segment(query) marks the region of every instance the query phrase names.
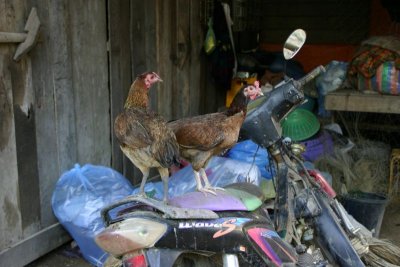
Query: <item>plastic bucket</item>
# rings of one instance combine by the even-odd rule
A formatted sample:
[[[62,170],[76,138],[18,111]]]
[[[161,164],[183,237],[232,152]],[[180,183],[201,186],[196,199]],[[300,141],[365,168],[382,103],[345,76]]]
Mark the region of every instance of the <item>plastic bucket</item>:
[[[362,224],[371,231],[374,237],[379,237],[379,234],[385,210],[388,200],[385,196],[378,194],[374,193],[360,192],[354,192],[344,196],[343,199],[343,205],[349,214],[351,214],[356,220]]]

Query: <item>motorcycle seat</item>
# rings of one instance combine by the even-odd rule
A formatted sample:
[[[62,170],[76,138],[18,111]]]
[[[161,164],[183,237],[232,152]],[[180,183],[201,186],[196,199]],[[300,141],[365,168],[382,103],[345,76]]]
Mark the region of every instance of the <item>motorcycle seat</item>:
[[[217,190],[215,195],[210,193],[204,193],[196,191],[187,193],[183,195],[175,197],[169,200],[169,204],[181,208],[206,209],[214,211],[252,211],[260,207],[265,199],[260,189],[256,185],[242,183],[238,183],[227,186],[224,191],[220,190]]]

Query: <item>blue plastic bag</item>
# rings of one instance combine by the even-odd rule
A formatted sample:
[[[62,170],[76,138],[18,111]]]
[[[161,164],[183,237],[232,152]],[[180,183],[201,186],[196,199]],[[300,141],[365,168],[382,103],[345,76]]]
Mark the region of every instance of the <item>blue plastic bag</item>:
[[[94,240],[94,236],[101,231],[104,227],[100,212],[103,207],[117,200],[125,197],[131,194],[133,188],[129,181],[117,172],[107,167],[87,164],[82,167],[76,164],[74,168],[62,174],[56,185],[55,189],[52,196],[52,207],[55,215],[63,226],[70,234],[77,243],[85,259],[95,266],[102,266],[104,262],[107,258],[108,254],[98,247]]]
[[[223,187],[230,184],[240,182],[248,182],[259,186],[261,179],[261,175],[259,169],[254,165],[245,162],[227,158],[225,157],[218,157],[216,156],[211,159],[206,168],[205,171],[211,185],[217,187]],[[169,179],[168,196],[171,198],[182,195],[188,192],[196,191],[196,182],[191,164],[188,165],[172,175]],[[154,182],[156,183],[147,182],[143,190],[151,197],[158,199],[162,199],[163,195],[163,186],[162,182]],[[135,188],[133,194],[139,193],[139,188]]]
[[[249,163],[255,164],[259,169],[261,173],[261,176],[267,179],[271,179],[275,174],[273,164],[270,164],[269,159],[269,154],[267,150],[259,146],[251,140],[244,140],[246,141],[239,142],[227,152],[227,157]]]

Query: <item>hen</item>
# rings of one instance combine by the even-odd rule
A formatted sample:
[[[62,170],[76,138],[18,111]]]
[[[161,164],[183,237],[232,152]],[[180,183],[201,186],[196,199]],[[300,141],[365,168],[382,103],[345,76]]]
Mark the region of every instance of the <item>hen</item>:
[[[162,117],[148,109],[149,101],[148,93],[151,85],[162,80],[155,72],[148,72],[138,76],[131,86],[128,96],[125,103],[123,112],[116,117],[114,125],[114,130],[122,151],[142,173],[143,175],[139,191],[139,194],[145,196],[144,191],[144,187],[149,174],[150,168],[157,168],[163,182],[164,188],[164,195],[163,199],[166,203],[168,195],[168,186],[169,168],[173,165],[179,163],[179,146],[173,132],[167,127],[167,123]]]
[[[178,141],[180,150],[180,156],[187,161],[192,164],[197,186],[196,187],[198,191],[203,192],[215,193],[215,189],[210,184],[204,169],[212,157],[220,154],[231,147],[237,142],[241,126],[245,118],[248,99],[254,99],[262,93],[257,83],[253,85],[244,86],[234,98],[227,111],[202,115],[176,120],[168,123],[168,125],[174,132]],[[203,179],[204,185],[202,184]]]

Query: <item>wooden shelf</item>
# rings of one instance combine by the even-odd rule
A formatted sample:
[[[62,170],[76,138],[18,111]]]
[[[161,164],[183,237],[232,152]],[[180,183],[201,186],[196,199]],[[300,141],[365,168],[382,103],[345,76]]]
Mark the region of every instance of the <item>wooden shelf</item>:
[[[329,93],[325,98],[325,109],[328,110],[341,111],[362,112],[381,113],[400,114],[400,96],[387,95],[383,95],[376,93],[363,93],[359,91],[355,90],[348,89],[344,90],[339,90]]]

